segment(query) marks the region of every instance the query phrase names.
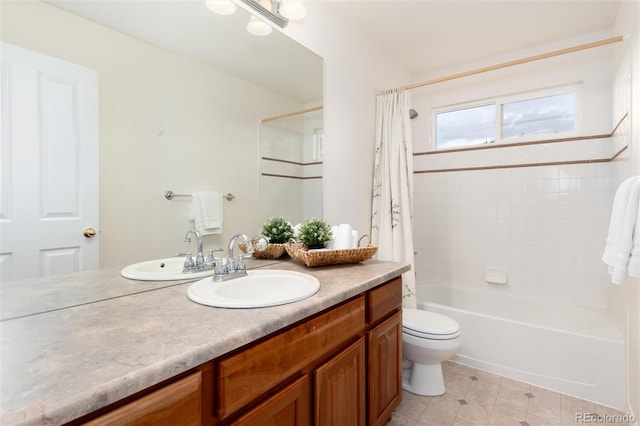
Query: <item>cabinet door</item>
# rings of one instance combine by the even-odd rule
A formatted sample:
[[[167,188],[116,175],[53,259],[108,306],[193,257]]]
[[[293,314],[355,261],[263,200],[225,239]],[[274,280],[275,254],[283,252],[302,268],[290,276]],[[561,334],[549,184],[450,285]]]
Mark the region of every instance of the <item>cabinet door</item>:
[[[219,362],[217,386],[218,416],[224,421],[230,415],[234,413],[316,361],[345,345],[365,329],[365,301],[363,296],[352,300],[231,356]]]
[[[295,382],[273,396],[263,403],[240,418],[231,424],[237,426],[305,426],[310,424],[310,388],[308,376],[304,376]]]
[[[368,365],[369,383],[369,424],[374,425],[383,425],[390,417],[392,412],[401,401],[402,359],[402,313],[399,311],[368,333],[368,343],[369,361]]]
[[[365,347],[364,338],[360,338],[357,342],[352,345],[320,367],[314,371],[315,387],[315,424],[325,426],[356,426],[365,425],[366,412],[365,407]]]
[[[179,425],[184,426],[201,426],[201,372],[197,372],[164,387],[95,419],[85,424],[98,426],[121,425],[140,426],[144,425],[165,426]]]

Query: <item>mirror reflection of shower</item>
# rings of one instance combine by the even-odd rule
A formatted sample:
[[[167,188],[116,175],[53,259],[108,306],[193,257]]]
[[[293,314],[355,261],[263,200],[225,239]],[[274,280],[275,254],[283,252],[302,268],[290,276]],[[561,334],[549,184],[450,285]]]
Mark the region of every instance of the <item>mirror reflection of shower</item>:
[[[260,120],[258,127],[259,155],[258,222],[259,226],[272,216],[285,216],[295,225],[310,217],[322,218],[322,166],[325,142],[324,138],[322,106],[302,110]]]
[[[324,157],[324,134],[322,128],[313,129],[312,141],[312,157],[313,161],[322,161]]]

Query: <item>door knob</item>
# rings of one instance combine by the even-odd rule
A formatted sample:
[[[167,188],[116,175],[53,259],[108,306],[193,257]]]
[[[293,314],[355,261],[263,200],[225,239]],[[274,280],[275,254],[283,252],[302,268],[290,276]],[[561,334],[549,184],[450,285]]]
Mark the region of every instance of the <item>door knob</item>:
[[[97,233],[95,229],[90,227],[88,227],[84,229],[83,233],[84,237],[88,238],[92,238],[96,236]]]

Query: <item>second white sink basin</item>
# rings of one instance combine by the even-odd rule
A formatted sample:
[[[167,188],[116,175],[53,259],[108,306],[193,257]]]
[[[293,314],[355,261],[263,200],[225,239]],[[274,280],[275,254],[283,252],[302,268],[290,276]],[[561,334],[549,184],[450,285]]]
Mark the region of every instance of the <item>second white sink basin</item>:
[[[237,278],[222,282],[213,282],[211,278],[206,278],[194,283],[188,288],[187,295],[192,301],[209,306],[228,308],[253,308],[273,306],[290,303],[302,300],[311,296],[319,290],[320,284],[316,278],[308,274],[292,271],[270,270],[250,270],[245,277]]]
[[[172,257],[170,258],[160,259],[142,262],[127,266],[120,272],[123,277],[135,280],[152,281],[182,280],[187,279],[196,279],[213,275],[213,271],[209,270],[187,273],[182,273],[185,257]]]

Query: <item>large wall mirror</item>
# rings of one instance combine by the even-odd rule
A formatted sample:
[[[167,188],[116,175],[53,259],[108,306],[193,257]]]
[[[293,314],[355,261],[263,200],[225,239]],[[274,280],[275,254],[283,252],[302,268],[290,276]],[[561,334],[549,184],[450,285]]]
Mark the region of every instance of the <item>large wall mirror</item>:
[[[207,9],[204,0],[88,1],[84,0],[14,1],[2,1],[2,41],[96,70],[99,77],[99,139],[100,267],[122,266],[139,261],[167,257],[176,252],[190,251],[183,240],[185,232],[193,226],[190,216],[190,193],[209,190],[235,194],[233,201],[224,201],[224,224],[222,233],[205,236],[205,249],[225,248],[230,236],[236,233],[258,234],[266,215],[292,216],[292,220],[319,213],[303,213],[304,197],[290,197],[286,203],[300,203],[293,214],[260,183],[260,159],[264,152],[258,145],[258,132],[264,134],[263,125],[255,125],[262,119],[322,105],[323,59],[276,30],[264,37],[252,35],[246,29],[251,14],[239,7],[233,15],[217,15]],[[302,135],[308,126],[313,134],[301,136],[298,149],[321,139],[322,113],[320,109],[312,113],[304,113],[269,125],[289,127]],[[315,180],[314,201],[321,206],[321,180]],[[184,196],[168,201],[164,196],[167,189]],[[297,162],[306,163],[306,153]],[[311,179],[300,180],[307,186]]]
[[[259,154],[259,207],[258,211],[259,221],[263,222],[272,216],[285,216],[292,224],[301,223],[308,218],[322,218],[322,165],[324,153],[324,139],[322,105],[262,119],[258,128]]]

